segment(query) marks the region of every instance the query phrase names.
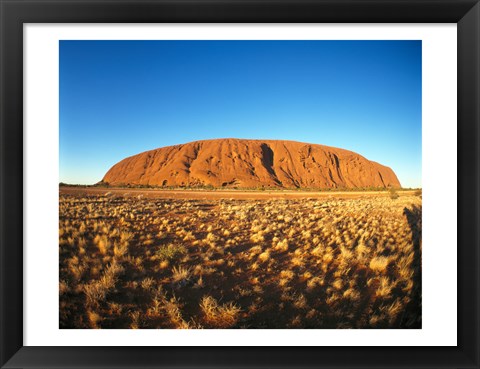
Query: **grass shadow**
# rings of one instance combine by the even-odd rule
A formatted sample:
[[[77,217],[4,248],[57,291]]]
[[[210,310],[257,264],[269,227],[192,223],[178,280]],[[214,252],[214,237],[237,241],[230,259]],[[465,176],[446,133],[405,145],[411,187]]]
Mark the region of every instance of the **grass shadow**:
[[[412,234],[412,240],[414,256],[412,266],[414,273],[413,280],[414,284],[412,289],[411,300],[401,318],[400,326],[407,328],[416,328],[418,329],[422,327],[422,258],[421,254],[422,240],[422,206],[413,205],[411,209],[405,207],[403,212],[406,218]]]

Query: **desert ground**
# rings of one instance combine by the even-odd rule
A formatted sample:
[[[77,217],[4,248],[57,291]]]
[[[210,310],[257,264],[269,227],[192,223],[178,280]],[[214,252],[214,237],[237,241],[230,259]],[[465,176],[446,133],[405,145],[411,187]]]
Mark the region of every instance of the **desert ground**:
[[[59,295],[61,328],[162,328],[166,329],[191,328],[422,328],[421,295],[422,199],[419,191],[350,191],[346,192],[284,191],[251,191],[149,190],[120,188],[60,187],[59,218]]]

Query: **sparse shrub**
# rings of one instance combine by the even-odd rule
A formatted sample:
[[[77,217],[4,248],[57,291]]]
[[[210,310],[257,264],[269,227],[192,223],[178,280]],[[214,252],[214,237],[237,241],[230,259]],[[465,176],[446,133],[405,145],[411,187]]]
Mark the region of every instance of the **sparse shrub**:
[[[128,328],[133,329],[139,329],[140,327],[140,322],[141,316],[139,311],[134,311],[129,314],[131,319],[130,327]]]
[[[200,307],[204,315],[203,319],[208,326],[212,328],[230,328],[236,324],[238,320],[239,314],[241,309],[234,304],[233,303],[220,305],[218,303],[212,296],[204,296],[201,301]]]
[[[281,251],[283,252],[288,251],[289,245],[287,240],[286,238],[281,241],[280,241],[274,246],[275,250]]]
[[[97,235],[96,237],[95,235],[94,241],[97,246],[100,253],[100,254],[105,255],[106,255],[109,249],[111,244],[106,235]]]
[[[265,251],[258,256],[258,260],[263,263],[269,260],[270,258],[270,252],[271,251],[267,250]]]
[[[399,195],[395,188],[391,187],[389,190],[389,197],[394,200],[398,198],[399,196]]]
[[[102,319],[99,314],[91,310],[88,310],[87,312],[87,316],[90,328],[96,329],[100,328],[98,324]]]
[[[169,262],[174,261],[182,257],[186,254],[186,249],[183,245],[171,244],[166,245],[168,246],[163,246],[158,250],[155,253],[156,258],[161,261],[165,261]]]
[[[94,306],[101,302],[105,300],[106,295],[108,291],[103,285],[94,282],[94,283],[89,284],[84,286],[84,292],[86,297],[86,301],[88,305]]]
[[[176,328],[183,329],[187,329],[191,328],[190,324],[184,320],[182,316],[180,303],[178,299],[174,296],[169,300],[164,302],[165,310],[171,321]]]
[[[62,280],[61,280],[59,284],[59,294],[62,295],[68,292],[69,292],[70,289],[67,282]]]
[[[375,257],[370,261],[369,266],[371,270],[382,273],[385,272],[389,263],[389,259],[386,257],[381,256],[379,257]]]
[[[129,241],[122,241],[118,242],[115,242],[114,246],[114,250],[113,250],[115,258],[116,257],[121,257],[127,254],[129,245],[128,242]]]
[[[142,289],[147,290],[148,290],[152,289],[155,283],[154,279],[150,277],[146,277],[148,278],[143,279],[141,285]]]
[[[393,287],[391,284],[388,278],[386,277],[381,277],[380,280],[379,286],[376,291],[376,295],[380,297],[386,298],[390,296]]]
[[[175,283],[182,284],[180,283],[185,283],[190,279],[191,275],[191,270],[192,269],[181,266],[177,267],[173,267],[172,270],[172,281]]]

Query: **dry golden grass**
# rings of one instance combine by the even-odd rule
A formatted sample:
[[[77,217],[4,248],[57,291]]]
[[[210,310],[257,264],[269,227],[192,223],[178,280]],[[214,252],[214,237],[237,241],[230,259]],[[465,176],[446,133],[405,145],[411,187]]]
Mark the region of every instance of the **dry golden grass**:
[[[178,329],[201,328],[421,328],[421,198],[417,196],[348,198],[266,199],[257,200],[237,199],[160,199],[107,193],[102,195],[60,194],[59,270],[60,324],[61,328],[173,328]]]

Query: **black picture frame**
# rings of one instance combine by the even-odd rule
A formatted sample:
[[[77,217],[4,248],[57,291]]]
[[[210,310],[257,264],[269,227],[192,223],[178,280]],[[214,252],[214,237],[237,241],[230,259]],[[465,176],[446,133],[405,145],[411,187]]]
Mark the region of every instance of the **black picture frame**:
[[[479,368],[479,198],[480,48],[480,0],[265,0],[257,1],[225,0],[127,0],[123,1],[101,0],[0,0],[1,27],[0,128],[0,271],[1,275],[0,364],[2,368],[223,368],[367,368],[385,367],[390,368]],[[458,345],[454,347],[158,347],[23,347],[23,179],[23,23],[146,23],[174,22],[223,23],[227,22],[258,23],[457,23],[458,29],[458,281]]]

